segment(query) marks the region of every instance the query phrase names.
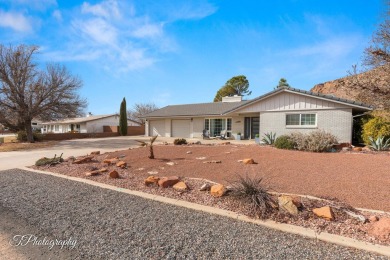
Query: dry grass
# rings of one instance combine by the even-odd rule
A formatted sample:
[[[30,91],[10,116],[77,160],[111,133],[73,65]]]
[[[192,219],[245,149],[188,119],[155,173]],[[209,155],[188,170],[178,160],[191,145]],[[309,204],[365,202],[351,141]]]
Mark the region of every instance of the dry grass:
[[[25,150],[32,150],[50,147],[58,143],[58,141],[50,141],[46,142],[27,143],[11,142],[6,142],[0,145],[0,152],[20,151]]]
[[[4,142],[6,143],[17,142],[16,136],[4,136]],[[1,134],[0,136],[1,138]]]

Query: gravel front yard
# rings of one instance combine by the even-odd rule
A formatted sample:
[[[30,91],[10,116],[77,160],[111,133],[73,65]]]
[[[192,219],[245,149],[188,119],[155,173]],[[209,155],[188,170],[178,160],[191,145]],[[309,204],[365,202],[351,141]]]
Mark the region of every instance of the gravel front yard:
[[[175,175],[182,177],[202,178],[226,184],[236,179],[237,174],[245,175],[246,174],[262,176],[272,189],[278,192],[311,195],[320,197],[333,198],[343,201],[353,206],[371,209],[390,211],[390,153],[373,154],[355,153],[315,153],[281,150],[275,148],[252,145],[247,146],[241,145],[223,145],[207,146],[203,145],[183,146],[165,145],[167,146],[155,146],[155,153],[156,159],[152,160],[148,159],[148,148],[140,148],[109,153],[97,156],[96,159],[101,161],[105,158],[112,158],[118,156],[128,164],[128,169],[118,170],[120,174],[128,179],[119,181],[131,189],[135,180],[143,179],[149,176],[149,172],[158,172],[157,177]],[[83,175],[93,167],[101,167],[101,163],[89,163],[80,165],[63,164],[50,168],[51,171],[79,177]],[[236,161],[246,158],[252,158],[259,164],[251,165],[244,165]],[[99,182],[104,176],[89,177]],[[212,160],[221,161],[221,163],[203,163]],[[167,162],[175,162],[173,166],[167,165]],[[195,158],[206,157],[203,161]],[[118,180],[110,180],[114,185]],[[39,169],[47,170],[46,166]]]
[[[126,194],[54,177],[19,170],[0,171],[0,205],[39,229],[41,233],[34,235],[41,236],[48,235],[53,238],[64,239],[71,237],[77,239],[76,249],[80,259],[155,259],[168,258],[203,259],[207,258],[228,259],[364,259],[387,259],[376,255],[361,251],[350,249],[264,228],[250,223],[245,223],[222,217],[155,202]]]

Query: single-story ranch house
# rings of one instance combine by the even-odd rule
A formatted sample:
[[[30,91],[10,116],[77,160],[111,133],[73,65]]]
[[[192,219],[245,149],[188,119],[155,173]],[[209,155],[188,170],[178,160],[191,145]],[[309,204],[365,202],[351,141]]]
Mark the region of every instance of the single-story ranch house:
[[[152,136],[156,135],[168,137],[201,138],[204,130],[208,130],[211,136],[220,135],[221,131],[226,130],[227,136],[236,138],[239,132],[244,139],[254,139],[257,133],[262,138],[266,133],[273,132],[278,136],[295,131],[306,133],[316,129],[321,129],[331,133],[337,137],[340,143],[352,143],[353,116],[372,110],[372,107],[359,102],[338,98],[331,95],[327,95],[286,87],[282,87],[251,100],[242,101],[241,96],[225,97],[221,102],[167,106],[142,116],[146,119],[145,130],[146,135]]]
[[[43,122],[41,132],[44,133],[66,133],[70,132],[83,133],[104,133],[103,126],[119,126],[119,114],[97,115],[92,115],[90,114],[85,117],[74,118],[70,118],[62,120],[47,122]],[[138,122],[128,119],[128,126],[141,126]]]

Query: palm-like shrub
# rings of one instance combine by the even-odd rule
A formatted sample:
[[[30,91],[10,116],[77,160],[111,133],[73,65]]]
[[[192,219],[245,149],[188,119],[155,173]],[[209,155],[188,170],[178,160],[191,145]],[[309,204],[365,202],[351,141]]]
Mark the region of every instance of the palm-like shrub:
[[[390,138],[388,138],[385,142],[385,138],[380,136],[375,140],[370,135],[369,139],[370,143],[369,147],[374,150],[377,151],[381,151],[386,150],[390,148]]]
[[[150,142],[148,143],[143,141],[135,140],[140,143],[140,146],[145,147],[149,146],[149,150],[150,154],[148,158],[150,159],[154,159],[155,158],[154,155],[153,144],[157,138],[158,137],[157,135],[155,136],[151,138],[150,137]]]

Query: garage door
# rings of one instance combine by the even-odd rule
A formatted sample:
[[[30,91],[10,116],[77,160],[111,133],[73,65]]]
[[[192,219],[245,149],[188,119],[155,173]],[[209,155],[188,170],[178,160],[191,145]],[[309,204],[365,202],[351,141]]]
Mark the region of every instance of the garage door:
[[[157,136],[155,135],[161,136],[165,136],[165,120],[153,120],[149,121],[149,136]]]
[[[172,120],[172,136],[175,137],[189,138],[190,136],[190,120]]]

